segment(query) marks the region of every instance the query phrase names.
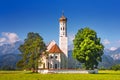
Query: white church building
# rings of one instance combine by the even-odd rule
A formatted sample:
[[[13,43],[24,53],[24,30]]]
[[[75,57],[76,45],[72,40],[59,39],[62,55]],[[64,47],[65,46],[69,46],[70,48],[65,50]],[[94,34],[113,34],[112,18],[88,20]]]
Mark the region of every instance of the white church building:
[[[64,69],[68,68],[68,44],[67,29],[67,19],[63,14],[59,20],[59,47],[57,44],[53,39],[47,46],[47,51],[48,55],[46,56],[43,55],[42,58],[42,64],[37,67],[40,69]]]
[[[78,69],[80,70],[77,69],[77,70],[72,67],[72,69],[67,69],[70,68],[71,64],[72,66],[76,66],[76,64],[75,60],[72,59],[71,62],[69,59],[71,58],[68,58],[68,44],[67,29],[67,19],[63,14],[62,16],[59,20],[59,47],[53,39],[47,46],[47,51],[46,51],[47,53],[47,57],[46,55],[42,55],[42,65],[41,63],[38,67],[38,72],[41,73],[45,73],[43,74],[48,73],[98,73],[98,70],[97,69],[93,70],[82,70]]]

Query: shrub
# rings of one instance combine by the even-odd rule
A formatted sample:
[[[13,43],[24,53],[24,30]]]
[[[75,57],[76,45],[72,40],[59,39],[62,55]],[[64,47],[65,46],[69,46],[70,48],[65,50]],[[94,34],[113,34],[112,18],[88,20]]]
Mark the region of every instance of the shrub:
[[[111,69],[116,71],[119,70],[120,70],[120,64],[115,64],[117,65],[113,65],[111,68]]]

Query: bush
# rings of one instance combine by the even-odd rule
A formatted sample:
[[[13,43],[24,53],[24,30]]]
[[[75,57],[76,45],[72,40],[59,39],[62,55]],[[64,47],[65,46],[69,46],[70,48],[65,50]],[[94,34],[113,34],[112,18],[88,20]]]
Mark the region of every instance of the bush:
[[[113,65],[111,68],[111,69],[116,71],[119,70],[120,70],[120,64],[115,64],[117,65]]]

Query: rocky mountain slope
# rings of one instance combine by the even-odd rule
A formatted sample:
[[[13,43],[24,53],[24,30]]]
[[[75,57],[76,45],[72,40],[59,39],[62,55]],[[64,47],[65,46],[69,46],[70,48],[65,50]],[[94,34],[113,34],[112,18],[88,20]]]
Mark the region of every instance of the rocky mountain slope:
[[[21,46],[19,45],[23,43],[20,41],[19,41],[13,44],[4,44],[0,46],[0,69],[15,69],[16,68],[16,64],[21,57],[20,58],[20,53],[18,49],[18,47]]]
[[[99,63],[99,68],[109,68],[113,65],[118,64],[120,64],[120,48],[117,49],[113,51],[108,49],[106,49],[105,48],[104,53],[102,57],[102,62]],[[73,45],[69,45],[69,54],[68,52],[70,62],[74,64],[72,64],[73,66],[76,61],[73,59],[72,58],[72,53]],[[77,66],[81,65],[77,62],[79,64]],[[71,64],[70,67],[71,69]]]
[[[14,69],[16,68],[16,64],[17,62],[21,57],[19,56],[20,52],[19,53],[18,47],[23,43],[19,41],[13,44],[5,44],[0,46],[0,69]],[[105,49],[104,51],[104,55],[102,57],[102,62],[99,63],[99,67],[109,68],[110,67],[115,64],[120,64],[120,48],[117,49],[113,51],[109,50],[110,49]],[[70,67],[68,68],[74,68],[79,67],[81,66],[79,62],[77,60],[73,59],[72,54],[73,45],[69,45],[69,54],[68,52],[69,60],[69,64],[72,64],[68,66]]]

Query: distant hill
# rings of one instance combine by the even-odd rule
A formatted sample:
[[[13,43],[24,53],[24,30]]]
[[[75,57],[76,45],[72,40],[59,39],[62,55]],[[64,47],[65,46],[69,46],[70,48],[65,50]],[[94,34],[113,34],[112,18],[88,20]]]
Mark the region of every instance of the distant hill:
[[[8,70],[15,69],[16,69],[16,63],[20,60],[21,56],[20,58],[19,54],[15,54],[11,53],[12,54],[5,54],[0,56],[0,69]]]

